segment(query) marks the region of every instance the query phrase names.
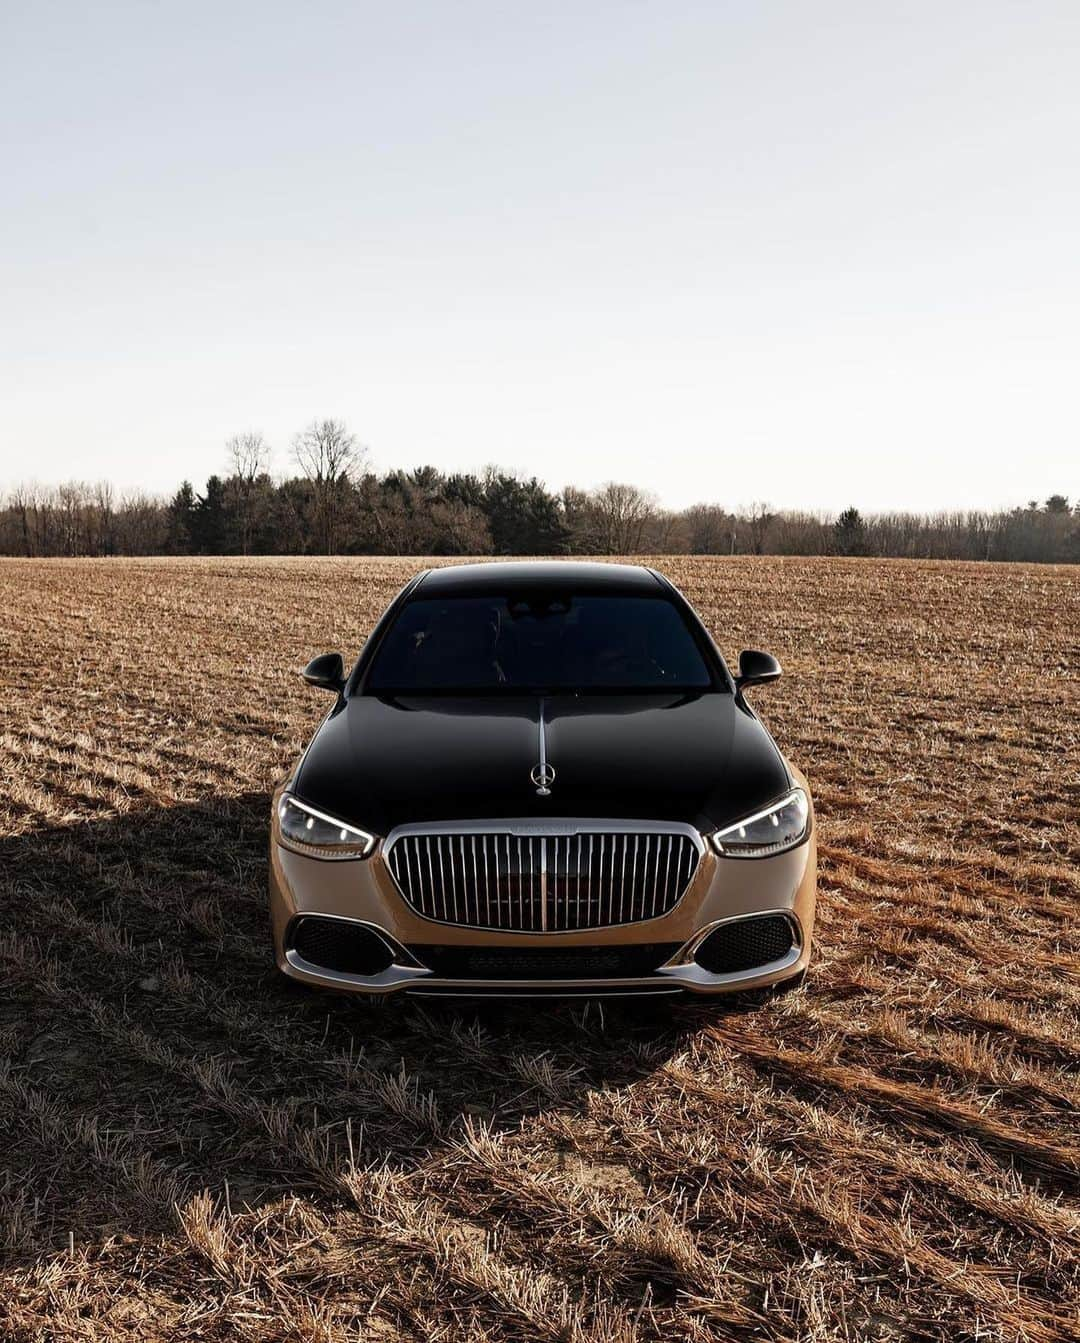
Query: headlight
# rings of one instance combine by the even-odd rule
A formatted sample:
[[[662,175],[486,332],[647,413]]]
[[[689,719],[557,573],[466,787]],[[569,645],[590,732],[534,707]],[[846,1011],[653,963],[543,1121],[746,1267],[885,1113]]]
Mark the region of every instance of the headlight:
[[[782,852],[797,845],[806,835],[809,818],[809,802],[803,789],[795,789],[771,805],[713,834],[712,839],[715,850],[724,857],[745,858],[758,858]]]
[[[287,794],[280,799],[278,814],[280,837],[287,846],[314,857],[339,860],[362,858],[370,853],[375,843],[374,835],[315,809]]]

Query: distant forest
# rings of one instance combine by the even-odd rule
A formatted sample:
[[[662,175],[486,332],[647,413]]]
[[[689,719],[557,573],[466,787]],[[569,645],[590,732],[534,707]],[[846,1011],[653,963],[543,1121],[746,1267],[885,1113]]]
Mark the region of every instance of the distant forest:
[[[1080,508],[1061,495],[998,512],[958,511],[923,515],[901,512],[862,514],[854,505],[834,516],[771,508],[764,503],[737,510],[705,501],[680,511],[664,510],[653,495],[631,484],[612,482],[590,492],[571,487],[553,493],[538,479],[492,467],[479,474],[445,474],[429,466],[378,475],[367,469],[365,451],[341,421],[316,421],[292,441],[293,474],[275,480],[268,471],[270,452],[261,434],[245,432],[227,441],[225,474],[211,476],[199,492],[186,480],[169,500],[138,492],[119,495],[108,483],[16,486],[0,498],[0,554],[29,556],[422,554],[467,556],[541,554],[751,554],[876,556],[1080,563]]]

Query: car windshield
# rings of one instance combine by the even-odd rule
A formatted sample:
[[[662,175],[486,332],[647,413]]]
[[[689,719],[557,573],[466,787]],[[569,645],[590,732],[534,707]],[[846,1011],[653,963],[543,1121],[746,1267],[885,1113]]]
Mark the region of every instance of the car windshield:
[[[701,647],[677,606],[666,598],[565,593],[510,593],[498,595],[417,599],[407,603],[377,649],[363,688],[370,694],[526,691],[562,692],[703,689],[713,686],[713,677]]]

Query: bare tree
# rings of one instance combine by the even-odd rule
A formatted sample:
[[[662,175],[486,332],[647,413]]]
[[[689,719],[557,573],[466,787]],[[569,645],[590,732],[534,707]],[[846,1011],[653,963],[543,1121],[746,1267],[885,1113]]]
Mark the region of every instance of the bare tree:
[[[34,541],[31,532],[30,522],[31,512],[36,513],[37,508],[36,489],[32,485],[20,484],[13,489],[10,495],[8,506],[17,520],[17,529],[24,555],[29,557],[35,553]]]
[[[242,555],[248,555],[255,523],[256,481],[267,469],[270,457],[270,449],[260,431],[249,431],[231,436],[226,443],[226,453],[232,472],[229,491],[234,506]]]
[[[415,535],[408,494],[398,489],[389,490],[373,475],[365,475],[358,484],[359,507],[365,530],[370,536],[375,553],[395,554],[419,553],[425,546],[415,544]]]
[[[50,491],[61,536],[61,553],[68,556],[78,556],[88,553],[87,522],[87,505],[90,495],[90,487],[83,481],[69,481],[60,484]]]
[[[818,515],[807,511],[785,510],[776,514],[768,534],[769,550],[773,553],[795,555],[813,555],[829,553],[835,542],[834,522],[824,520]]]
[[[592,496],[592,504],[604,554],[631,554],[640,552],[646,527],[657,513],[657,503],[654,495],[633,485],[610,481]]]
[[[643,528],[641,543],[643,549],[651,554],[661,554],[685,552],[685,546],[681,516],[673,511],[658,508]]]
[[[124,496],[117,510],[114,534],[116,540],[115,549],[118,554],[135,555],[164,554],[167,541],[168,517],[167,506],[160,500],[140,491],[132,491]]]
[[[684,513],[687,529],[687,543],[692,554],[719,554],[728,548],[731,529],[731,520],[721,506],[713,504],[699,503],[689,507]]]
[[[428,514],[431,531],[431,539],[427,549],[436,554],[473,555],[488,555],[492,553],[492,541],[486,518],[479,508],[454,500],[433,503]]]
[[[751,507],[749,515],[746,521],[750,539],[750,552],[757,555],[765,554],[766,542],[770,528],[774,520],[774,516],[766,502],[755,502]]]
[[[341,506],[343,489],[353,474],[361,470],[366,459],[366,451],[342,421],[327,419],[313,422],[293,439],[293,453],[298,465],[312,485],[322,552],[330,555],[335,551],[337,522]]]
[[[115,550],[115,491],[111,482],[99,481],[94,486],[93,505],[96,516],[96,552],[103,555],[113,554]]]
[[[252,484],[258,476],[267,470],[270,457],[270,449],[260,431],[248,431],[231,436],[226,443],[227,458],[233,474],[248,485]]]

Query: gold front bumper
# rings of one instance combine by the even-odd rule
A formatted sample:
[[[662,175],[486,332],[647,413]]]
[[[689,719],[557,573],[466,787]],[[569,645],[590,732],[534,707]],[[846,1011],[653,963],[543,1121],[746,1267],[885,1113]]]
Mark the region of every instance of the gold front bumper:
[[[371,994],[399,992],[524,996],[535,993],[568,996],[607,993],[718,993],[767,986],[798,975],[809,961],[816,895],[815,835],[812,826],[809,839],[797,848],[772,857],[752,860],[721,858],[707,845],[692,879],[676,906],[663,916],[603,927],[555,932],[506,932],[432,920],[416,912],[401,894],[378,847],[367,860],[326,861],[299,854],[270,838],[270,901],[275,951],[278,968],[295,979],[321,986]],[[645,943],[673,944],[679,948],[659,969],[644,977],[620,979],[449,979],[434,975],[409,954],[407,948],[438,943],[442,947],[487,948],[617,947]],[[362,977],[307,963],[286,945],[289,925],[302,913],[362,922],[380,933],[397,952],[393,965],[379,974]],[[793,949],[778,961],[749,970],[713,975],[692,960],[693,947],[713,928],[730,920],[777,912],[792,919],[796,935]]]

